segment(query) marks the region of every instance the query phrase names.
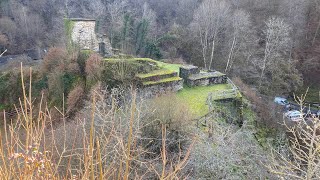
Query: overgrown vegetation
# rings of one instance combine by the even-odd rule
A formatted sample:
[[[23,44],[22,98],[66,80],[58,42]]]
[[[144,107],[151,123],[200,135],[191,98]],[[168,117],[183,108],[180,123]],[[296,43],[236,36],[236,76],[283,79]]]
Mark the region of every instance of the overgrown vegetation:
[[[221,84],[212,86],[204,87],[194,87],[192,88],[186,87],[180,91],[177,95],[179,99],[180,100],[186,103],[189,107],[193,115],[200,117],[208,113],[209,109],[206,101],[208,97],[209,93],[216,92],[216,93],[222,90],[228,90],[232,89],[232,86],[228,84]]]
[[[32,71],[30,75],[28,72],[28,68],[23,68],[23,73],[26,78],[32,77],[32,87],[31,92],[28,88],[27,93],[32,92],[32,96],[36,98],[36,104],[40,101],[42,93],[44,95],[49,108],[60,107],[66,107],[70,104],[77,105],[74,108],[81,107],[82,102],[78,102],[74,96],[80,95],[74,91],[78,88],[78,92],[83,91],[81,94],[90,91],[91,87],[100,80],[100,74],[99,69],[102,62],[102,58],[95,54],[82,53],[81,51],[68,51],[62,48],[51,48],[41,64],[38,68]],[[21,75],[16,65],[14,69],[9,69],[5,72],[1,72],[0,81],[1,86],[0,91],[0,102],[6,106],[6,110],[14,110],[14,104],[18,105],[15,103],[19,102],[18,98],[22,96]],[[71,99],[75,100],[79,103],[73,102],[72,104]],[[63,101],[65,97],[68,101]],[[72,108],[66,108],[71,110]]]
[[[0,137],[0,162],[1,166],[0,173],[0,179],[28,179],[32,178],[47,179],[65,179],[76,178],[93,179],[118,178],[122,179],[143,178],[175,179],[187,176],[180,173],[185,166],[189,157],[192,145],[188,149],[190,142],[185,145],[175,143],[171,144],[172,140],[167,138],[177,139],[177,142],[181,143],[180,130],[172,127],[181,125],[175,121],[188,122],[187,115],[178,109],[178,105],[176,111],[157,109],[157,113],[150,109],[143,109],[142,102],[137,100],[134,90],[130,93],[129,104],[120,105],[115,97],[121,97],[120,92],[108,97],[114,103],[108,104],[104,95],[101,91],[93,91],[93,99],[88,106],[88,113],[83,112],[84,118],[77,119],[73,122],[68,122],[63,118],[63,123],[55,128],[52,124],[53,120],[47,107],[40,103],[38,107],[34,107],[32,96],[28,96],[25,88],[23,88],[23,98],[20,102],[21,114],[12,124],[5,118],[4,128]],[[150,140],[157,142],[151,147]],[[22,88],[26,85],[22,77]],[[62,108],[60,116],[65,117]],[[163,103],[170,102],[166,99]],[[99,123],[101,119],[103,119],[103,123]],[[104,124],[110,120],[111,123]],[[144,118],[140,119],[142,114]],[[176,103],[178,101],[170,101]]]
[[[64,24],[66,36],[67,45],[68,49],[72,48],[73,47],[72,36],[72,31],[74,26],[74,22],[71,20],[65,18],[64,20]]]
[[[305,93],[305,87],[311,86],[307,94],[295,98],[302,107],[306,101],[310,101],[318,108],[319,94],[320,0],[243,0],[239,1],[219,0],[159,0],[155,1],[135,0],[112,0],[46,1],[0,0],[0,74],[0,134],[0,179],[203,179],[319,179],[320,156],[319,117],[310,114],[302,117],[300,121],[294,122],[283,117],[287,107],[276,106],[272,98],[276,95],[290,96]],[[230,76],[241,92],[232,93],[236,88],[230,84],[225,84],[203,87],[187,87],[176,93],[170,93],[148,99],[135,91],[142,85],[148,86],[160,83],[180,81],[179,68],[186,62],[208,69],[216,69]],[[69,17],[84,17],[97,19],[95,30],[99,35],[107,34],[116,56],[106,59],[90,50],[81,50],[71,40],[74,23]],[[29,52],[36,52],[40,56],[44,53],[43,61],[33,61]],[[215,102],[220,99],[237,98],[238,108],[231,102]]]

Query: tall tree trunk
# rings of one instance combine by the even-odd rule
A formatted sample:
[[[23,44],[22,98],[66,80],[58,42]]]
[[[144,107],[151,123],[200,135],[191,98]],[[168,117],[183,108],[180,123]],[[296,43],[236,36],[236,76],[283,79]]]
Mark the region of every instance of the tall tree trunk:
[[[317,28],[313,38],[312,45],[313,46],[315,42],[317,36],[320,28],[320,20],[319,20]]]
[[[267,60],[268,58],[268,53],[269,55],[268,50],[268,42],[266,45],[265,53],[263,61],[263,64],[260,77],[259,86],[259,90],[261,87],[262,83],[262,79],[264,75],[266,67]]]
[[[205,68],[206,70],[207,68],[207,61],[206,57],[207,51],[207,40],[208,42],[207,38],[208,34],[207,36],[207,30],[203,36],[202,33],[200,26],[199,28],[200,33],[200,37],[202,48],[202,52],[203,60]]]
[[[232,44],[228,58],[227,63],[225,70],[225,72],[227,72],[229,64],[233,54],[235,44],[236,40],[236,36],[234,35],[233,41]]]
[[[27,22],[27,16],[24,5],[22,8],[23,12],[24,20],[27,33],[27,37],[29,37],[29,30]]]
[[[211,70],[211,66],[212,66],[213,59],[215,48],[215,38],[214,36],[212,43],[212,47],[211,52],[210,61],[208,69]]]

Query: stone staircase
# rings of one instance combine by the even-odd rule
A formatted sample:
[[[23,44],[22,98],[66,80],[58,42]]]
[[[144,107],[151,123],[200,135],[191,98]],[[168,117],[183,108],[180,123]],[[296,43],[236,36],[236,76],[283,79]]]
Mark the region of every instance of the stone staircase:
[[[136,77],[135,77],[141,93],[146,97],[151,97],[156,96],[160,94],[164,94],[168,92],[175,92],[180,90],[183,89],[183,78],[179,77],[177,72],[171,70],[165,69],[159,69],[161,70],[156,70],[149,72],[151,73],[143,74],[137,74]]]

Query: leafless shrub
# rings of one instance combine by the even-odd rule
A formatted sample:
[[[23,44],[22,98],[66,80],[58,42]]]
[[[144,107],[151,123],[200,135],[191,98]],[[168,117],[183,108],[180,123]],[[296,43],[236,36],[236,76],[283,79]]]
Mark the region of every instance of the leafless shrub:
[[[240,129],[236,126],[219,123],[213,119],[212,124],[212,135],[208,138],[207,134],[201,131],[198,131],[198,138],[195,144],[195,148],[191,155],[188,165],[186,169],[194,172],[192,173],[194,179],[258,179],[273,178],[268,173],[261,162],[266,163],[267,157],[263,150],[256,141],[249,126],[244,126]]]
[[[53,70],[57,69],[57,67],[62,70],[66,68],[67,63],[68,55],[66,50],[62,48],[58,48],[54,47],[55,48],[50,48],[48,52],[44,58],[43,65],[43,69],[42,69],[44,73],[52,72]]]
[[[190,148],[186,149],[184,156],[181,155],[176,161],[171,161],[167,154],[166,126],[164,124],[161,129],[162,139],[161,154],[152,159],[148,159],[143,156],[147,150],[140,142],[142,137],[139,125],[146,125],[141,122],[142,101],[136,101],[136,96],[133,90],[129,103],[117,107],[113,100],[111,104],[107,104],[103,103],[103,96],[95,92],[91,104],[91,108],[75,117],[79,120],[72,122],[67,122],[64,115],[64,110],[55,109],[62,115],[62,122],[57,126],[51,125],[53,120],[49,110],[40,102],[39,107],[39,111],[34,111],[34,106],[31,95],[27,95],[22,72],[22,77],[23,97],[20,102],[21,112],[14,123],[4,125],[4,137],[0,136],[0,179],[30,179],[34,178],[45,179],[103,179],[107,178],[116,179],[140,179],[144,178],[175,179],[180,179],[181,177],[178,173],[183,169],[187,162],[190,152]],[[97,118],[104,123],[98,123]]]
[[[88,59],[87,58],[86,64],[85,71],[89,80],[96,81],[100,80],[100,78],[102,70],[102,57],[100,55],[93,53],[93,55],[92,53]]]
[[[289,123],[285,120],[284,124],[287,131],[289,144],[288,151],[285,152],[273,149],[271,158],[272,163],[266,164],[266,166],[269,170],[280,178],[285,179],[320,179],[320,172],[319,174],[320,167],[320,121],[318,117],[312,116],[314,117],[306,117],[298,122],[294,123],[293,122]],[[303,96],[296,98],[302,108],[305,100],[305,95],[301,95]]]
[[[67,103],[67,112],[70,113],[74,111],[78,108],[81,107],[81,104],[84,98],[85,98],[84,93],[84,89],[82,85],[78,85],[68,94]]]
[[[162,143],[158,140],[161,139],[161,131],[162,125],[166,125],[168,134],[167,137],[168,141],[167,145],[168,149],[168,155],[173,156],[178,153],[181,149],[180,148],[184,147],[190,138],[191,131],[189,127],[193,125],[191,122],[192,118],[189,109],[183,102],[179,101],[175,95],[170,93],[165,95],[158,97],[148,102],[146,108],[146,112],[147,112],[143,118],[144,123],[149,124],[143,127],[142,131],[142,135],[149,138],[148,142],[144,141],[150,151],[154,153],[158,153]],[[152,143],[149,143],[149,140],[152,140]]]

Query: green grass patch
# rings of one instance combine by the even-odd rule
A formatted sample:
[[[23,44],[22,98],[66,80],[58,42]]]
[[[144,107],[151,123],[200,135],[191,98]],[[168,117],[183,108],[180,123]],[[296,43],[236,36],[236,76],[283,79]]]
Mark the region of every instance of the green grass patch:
[[[144,87],[145,86],[158,84],[170,82],[177,81],[179,81],[183,79],[179,77],[172,77],[170,78],[161,79],[160,81],[153,81],[143,82]]]
[[[174,72],[178,72],[179,74],[180,68],[182,65],[180,64],[173,64],[161,62],[158,62],[158,65],[162,68],[163,68],[174,71]]]
[[[151,77],[155,76],[168,75],[176,72],[168,69],[159,69],[161,70],[156,70],[149,73],[142,74],[138,74],[135,76],[142,79]]]
[[[209,109],[208,110],[208,105],[206,105],[206,101],[209,93],[212,92],[225,90],[232,89],[232,86],[229,84],[220,84],[218,85],[208,86],[200,87],[202,86],[196,87],[186,87],[177,93],[177,96],[180,100],[185,102],[189,107],[193,115],[200,117],[208,113]]]

